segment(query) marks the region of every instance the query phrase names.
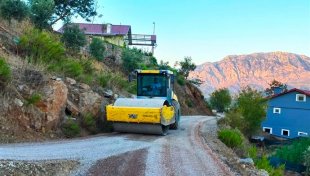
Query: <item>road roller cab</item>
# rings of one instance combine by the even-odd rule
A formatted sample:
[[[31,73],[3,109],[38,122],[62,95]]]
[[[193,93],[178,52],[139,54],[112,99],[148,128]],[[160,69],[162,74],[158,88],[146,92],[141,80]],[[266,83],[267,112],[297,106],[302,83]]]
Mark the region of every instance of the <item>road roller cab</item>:
[[[180,117],[180,106],[177,97],[174,92],[174,77],[173,72],[166,70],[137,70],[133,73],[136,78],[137,84],[137,98],[118,98],[113,105],[109,105],[106,107],[107,117],[107,121],[113,122],[113,127],[115,131],[137,133],[160,134],[164,135],[167,134],[168,129],[178,129]],[[132,80],[131,75],[129,80]]]

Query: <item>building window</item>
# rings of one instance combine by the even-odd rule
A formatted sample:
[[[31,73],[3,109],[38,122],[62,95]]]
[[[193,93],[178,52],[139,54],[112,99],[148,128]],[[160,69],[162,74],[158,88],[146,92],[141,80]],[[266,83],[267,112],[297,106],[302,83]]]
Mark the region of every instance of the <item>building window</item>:
[[[290,131],[286,129],[282,129],[281,134],[281,135],[285,136],[289,136]]]
[[[263,127],[263,131],[267,133],[272,134],[272,128],[267,127]]]
[[[308,136],[308,133],[304,132],[298,132],[298,136]]]
[[[273,113],[278,114],[282,113],[281,112],[281,108],[273,108]]]
[[[296,101],[299,102],[306,102],[306,95],[302,94],[296,94]]]

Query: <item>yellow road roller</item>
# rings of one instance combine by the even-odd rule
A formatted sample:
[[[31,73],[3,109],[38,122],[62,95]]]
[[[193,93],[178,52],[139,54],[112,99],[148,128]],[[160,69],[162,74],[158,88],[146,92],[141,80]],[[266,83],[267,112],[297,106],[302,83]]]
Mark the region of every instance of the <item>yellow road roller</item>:
[[[180,107],[177,96],[174,92],[174,75],[172,71],[168,70],[135,70],[133,74],[137,83],[137,94],[136,98],[118,98],[113,104],[106,106],[107,121],[112,122],[114,131],[121,132],[136,133],[151,134],[166,135],[169,129],[177,130],[179,126],[180,116]],[[130,75],[129,80],[133,80]]]

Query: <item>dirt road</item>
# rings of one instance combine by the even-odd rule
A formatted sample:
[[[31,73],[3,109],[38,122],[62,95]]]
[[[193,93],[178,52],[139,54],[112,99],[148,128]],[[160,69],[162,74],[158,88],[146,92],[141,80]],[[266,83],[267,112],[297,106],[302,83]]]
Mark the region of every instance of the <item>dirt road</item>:
[[[79,167],[71,172],[72,175],[171,175],[234,175],[225,164],[224,165],[206,144],[204,140],[200,135],[204,130],[209,130],[204,128],[204,123],[214,123],[214,117],[210,116],[189,116],[181,118],[181,126],[179,130],[171,130],[167,136],[140,135],[136,134],[126,134],[114,133],[85,139],[69,140],[52,142],[0,145],[0,160],[22,160],[26,161],[55,160],[76,160],[81,163]]]

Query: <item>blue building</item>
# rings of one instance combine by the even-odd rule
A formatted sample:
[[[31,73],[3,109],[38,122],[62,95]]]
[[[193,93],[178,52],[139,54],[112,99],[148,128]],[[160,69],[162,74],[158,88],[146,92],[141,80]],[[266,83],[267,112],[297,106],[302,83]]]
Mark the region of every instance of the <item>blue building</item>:
[[[310,136],[310,91],[306,91],[295,88],[285,92],[279,93],[281,92],[276,91],[274,96],[270,97],[269,102],[268,100],[267,116],[265,120],[262,124],[262,129],[266,132],[271,134],[275,136],[286,138],[293,138],[301,136]]]

